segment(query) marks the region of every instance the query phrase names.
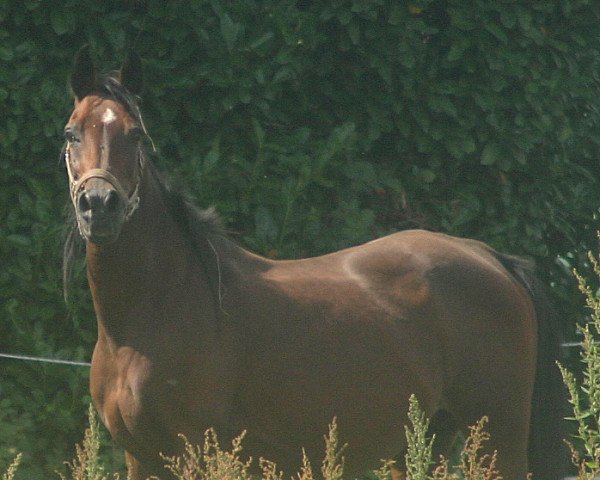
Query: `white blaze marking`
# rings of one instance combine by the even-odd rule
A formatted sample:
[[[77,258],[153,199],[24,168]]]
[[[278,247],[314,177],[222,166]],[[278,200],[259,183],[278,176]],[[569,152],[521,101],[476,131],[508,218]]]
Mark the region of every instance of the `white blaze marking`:
[[[111,123],[116,120],[116,116],[114,112],[109,108],[107,108],[102,117],[102,121],[104,125],[107,125]]]

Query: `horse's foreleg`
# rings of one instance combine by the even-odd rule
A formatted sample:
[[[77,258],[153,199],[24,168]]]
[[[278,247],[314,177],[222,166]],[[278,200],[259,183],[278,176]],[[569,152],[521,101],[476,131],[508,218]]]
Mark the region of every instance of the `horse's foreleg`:
[[[165,474],[166,470],[163,466],[157,465],[150,466],[146,463],[141,463],[138,459],[128,452],[125,452],[125,455],[128,472],[128,480],[160,480],[161,478],[165,478]]]
[[[394,480],[406,480],[407,478],[405,472],[395,467],[391,467],[391,479]]]
[[[497,451],[497,467],[503,479],[510,480],[520,480],[525,479],[528,473],[528,461],[527,457],[528,437],[528,429],[523,428],[523,425],[528,425],[527,418],[522,418],[511,424],[510,420],[501,420],[499,423],[490,418],[490,445],[486,453],[491,453],[492,449]]]
[[[495,402],[490,399],[486,404],[487,410],[480,406],[465,420],[464,425],[473,425],[485,414],[489,418],[489,422],[484,428],[489,434],[489,440],[485,442],[483,450],[480,455],[497,453],[497,460],[496,467],[505,480],[524,480],[528,473],[528,461],[527,457],[529,429],[529,409],[525,402],[519,402],[507,394],[505,389],[504,394],[496,392],[497,399],[507,398],[504,402]]]

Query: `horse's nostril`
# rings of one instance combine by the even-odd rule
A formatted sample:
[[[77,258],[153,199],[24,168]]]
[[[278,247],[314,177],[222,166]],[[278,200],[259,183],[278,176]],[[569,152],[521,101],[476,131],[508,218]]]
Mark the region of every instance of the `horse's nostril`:
[[[109,190],[104,201],[104,204],[107,212],[114,212],[118,209],[119,205],[119,197],[116,191],[114,190]]]
[[[83,191],[80,195],[78,201],[78,207],[81,213],[82,212],[86,212],[90,210],[91,208],[91,204],[86,191]]]
[[[113,214],[118,212],[121,202],[119,195],[114,189],[91,189],[82,191],[79,196],[77,205],[78,209],[81,214]]]

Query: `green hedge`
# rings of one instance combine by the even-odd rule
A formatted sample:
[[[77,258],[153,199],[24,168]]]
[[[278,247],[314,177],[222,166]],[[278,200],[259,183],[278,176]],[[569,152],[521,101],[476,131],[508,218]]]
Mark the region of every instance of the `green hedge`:
[[[58,161],[64,123],[71,109],[67,83],[74,51],[88,42],[103,69],[116,68],[131,47],[143,56],[146,79],[143,111],[157,150],[156,163],[185,183],[203,205],[215,204],[242,245],[271,256],[289,258],[331,251],[403,228],[424,227],[482,239],[505,251],[534,257],[568,311],[566,326],[578,315],[578,294],[564,267],[579,264],[580,254],[595,245],[598,226],[600,114],[600,35],[600,3],[590,0],[534,0],[530,2],[426,0],[409,3],[378,0],[280,1],[271,0],[145,1],[10,0],[0,4],[0,351],[88,360],[95,336],[94,320],[82,286],[69,309],[63,304],[60,265],[67,188],[64,168]],[[30,479],[44,478],[62,462],[83,430],[87,401],[86,370],[0,360],[0,465],[8,463],[17,449],[26,453],[20,474]]]

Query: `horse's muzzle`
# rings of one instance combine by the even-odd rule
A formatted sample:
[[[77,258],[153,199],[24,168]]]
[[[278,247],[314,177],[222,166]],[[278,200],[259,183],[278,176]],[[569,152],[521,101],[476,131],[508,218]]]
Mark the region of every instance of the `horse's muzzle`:
[[[87,240],[95,244],[101,245],[114,242],[119,236],[125,217],[125,205],[117,192],[111,188],[93,188],[80,190],[75,203],[77,219],[81,235]]]

